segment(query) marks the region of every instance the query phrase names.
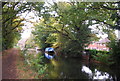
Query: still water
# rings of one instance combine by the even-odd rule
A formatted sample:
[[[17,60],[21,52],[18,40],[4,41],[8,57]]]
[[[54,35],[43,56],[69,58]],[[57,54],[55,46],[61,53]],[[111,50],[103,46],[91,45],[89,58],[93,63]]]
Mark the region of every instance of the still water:
[[[119,68],[115,68],[111,69],[110,67],[104,65],[103,67],[103,65],[90,63],[77,58],[78,59],[72,58],[67,59],[63,58],[59,58],[56,60],[57,59],[47,60],[46,63],[48,66],[47,70],[46,71],[47,75],[48,73],[47,79],[90,79],[94,81],[94,80],[98,80],[98,79],[102,81],[118,81],[118,79],[120,75],[120,70],[117,69]]]

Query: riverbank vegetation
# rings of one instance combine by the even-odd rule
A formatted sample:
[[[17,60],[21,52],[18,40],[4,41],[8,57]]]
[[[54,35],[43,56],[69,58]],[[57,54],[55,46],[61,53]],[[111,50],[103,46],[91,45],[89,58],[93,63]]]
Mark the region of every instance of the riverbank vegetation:
[[[42,53],[35,54],[35,51],[31,52],[33,51],[28,51],[28,48],[24,48],[26,49],[22,51],[21,55],[24,59],[24,64],[27,66],[29,66],[29,70],[30,69],[36,73],[37,73],[35,77],[36,79],[41,78],[47,77],[46,76],[45,72],[47,68],[47,65],[44,63],[43,58],[44,56],[40,54]]]

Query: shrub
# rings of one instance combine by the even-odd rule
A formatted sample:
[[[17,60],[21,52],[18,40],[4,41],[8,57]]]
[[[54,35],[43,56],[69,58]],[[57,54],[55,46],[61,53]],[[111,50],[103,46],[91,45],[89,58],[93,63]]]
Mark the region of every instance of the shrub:
[[[96,60],[106,64],[109,65],[113,64],[114,62],[111,61],[112,59],[110,54],[102,53],[98,52],[100,53],[98,53],[95,55],[93,55],[93,58]]]
[[[22,53],[23,58],[24,56],[25,62],[25,63],[29,65],[31,68],[32,69],[39,74],[38,75],[36,78],[37,78],[42,75],[44,75],[47,68],[47,66],[48,65],[44,64],[43,59],[44,56],[40,55],[42,54],[37,54],[37,56],[33,56],[36,54],[32,54],[28,53],[27,49],[25,49]]]
[[[107,51],[100,51],[99,49],[99,51],[95,49],[89,49],[84,51],[88,51],[90,53],[88,54],[95,55],[99,53],[105,54],[109,54],[109,52]]]
[[[93,50],[89,50],[91,55],[96,55],[98,51],[94,49]]]

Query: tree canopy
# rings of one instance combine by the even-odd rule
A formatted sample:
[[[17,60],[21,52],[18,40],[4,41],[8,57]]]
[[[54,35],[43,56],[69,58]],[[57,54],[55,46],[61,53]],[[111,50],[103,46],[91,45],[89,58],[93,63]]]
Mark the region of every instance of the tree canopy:
[[[95,24],[100,24],[103,29],[107,34],[111,35],[108,31],[111,29],[120,30],[119,22],[120,16],[119,14],[120,8],[119,6],[120,2],[53,2],[52,4],[48,2],[46,3],[49,5],[44,4],[44,2],[2,2],[2,23],[3,35],[2,39],[3,43],[3,49],[7,49],[12,47],[16,41],[18,40],[20,36],[20,32],[22,31],[22,27],[20,26],[25,25],[21,22],[25,20],[26,19],[19,18],[21,17],[17,14],[23,13],[27,11],[37,11],[38,13],[38,17],[39,15],[41,19],[40,22],[36,26],[34,33],[36,37],[36,42],[41,45],[38,45],[42,48],[44,48],[48,46],[52,46],[58,48],[56,47],[63,49],[60,51],[68,50],[65,52],[69,52],[74,53],[74,51],[78,53],[80,53],[84,48],[86,46],[92,41],[98,40],[97,36],[93,33],[89,27]],[[107,30],[106,28],[107,26]]]
[[[57,2],[59,3],[54,2],[54,4],[53,4],[48,7],[49,6],[44,6],[44,8],[40,14],[40,15],[42,18],[39,24],[36,25],[36,30],[34,33],[36,36],[36,40],[39,40],[39,43],[44,44],[44,45],[40,45],[41,47],[43,46],[44,48],[47,46],[52,46],[57,45],[57,47],[59,47],[64,51],[67,53],[80,53],[84,48],[86,46],[90,43],[88,42],[95,40],[90,37],[96,37],[94,33],[92,33],[90,28],[88,27],[95,24],[100,24],[103,28],[106,27],[109,29],[118,29],[119,31],[119,25],[117,25],[118,21],[118,14],[117,10],[120,10],[120,9],[117,4],[120,2],[113,3],[105,2]]]
[[[21,22],[24,21],[25,21],[25,19],[20,17],[20,14],[25,12],[28,11],[36,10],[36,8],[37,10],[36,5],[40,4],[38,5],[42,5],[44,3],[39,3],[41,4],[37,3],[23,2],[2,2],[2,44],[3,50],[5,49],[12,48],[17,42],[20,38],[20,34],[22,31],[22,26],[25,25]]]

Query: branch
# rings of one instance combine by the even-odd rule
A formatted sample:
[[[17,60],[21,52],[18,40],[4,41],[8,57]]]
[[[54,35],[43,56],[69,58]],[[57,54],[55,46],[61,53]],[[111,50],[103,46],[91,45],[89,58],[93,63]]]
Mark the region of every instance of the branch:
[[[11,16],[2,22],[4,24],[11,19],[12,19],[16,16],[17,12],[15,13],[13,13],[15,14]]]
[[[93,7],[81,8],[78,9],[92,9],[94,10],[97,9],[102,9],[113,10],[120,10],[120,8],[113,8],[107,7],[102,5],[100,8],[98,7]]]
[[[46,32],[55,33],[59,33],[55,31],[39,31],[42,32]]]
[[[8,2],[2,2],[2,7],[3,9],[4,5]]]
[[[109,10],[120,10],[120,8],[112,8],[104,6],[101,7]]]
[[[15,27],[10,30],[12,30],[16,29],[24,19],[21,19]]]
[[[50,26],[47,27],[51,27],[51,28],[56,30],[56,34],[57,33],[63,34],[61,35],[68,37],[66,38],[73,39],[69,37],[69,35],[62,32],[58,30],[54,27]]]
[[[87,9],[91,9],[95,10],[96,9],[101,9],[114,10],[120,10],[120,8],[112,8],[101,5],[101,7],[94,7],[90,6],[92,7],[80,8],[76,8],[79,9],[83,9],[81,10]]]
[[[101,21],[97,19],[90,19],[92,20],[99,21],[97,22],[102,22],[102,23],[110,26],[110,27],[114,26],[103,21]]]
[[[16,2],[13,6],[14,9],[15,7],[19,2]]]
[[[99,21],[97,22],[102,22],[104,24],[108,25],[110,28],[120,30],[120,26],[116,25],[114,26],[103,21],[101,21],[97,19],[90,19],[92,20]]]
[[[7,35],[10,33],[11,33],[11,32],[12,31],[16,29],[20,24],[23,20],[20,20],[16,26],[14,28],[10,29],[10,31],[10,32],[9,32],[6,32],[6,36]]]

